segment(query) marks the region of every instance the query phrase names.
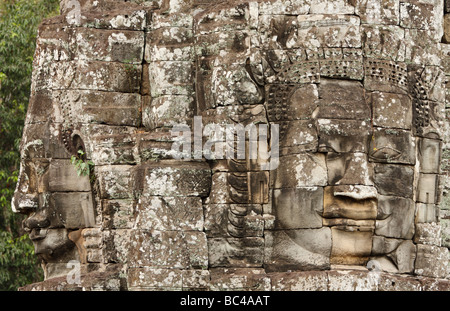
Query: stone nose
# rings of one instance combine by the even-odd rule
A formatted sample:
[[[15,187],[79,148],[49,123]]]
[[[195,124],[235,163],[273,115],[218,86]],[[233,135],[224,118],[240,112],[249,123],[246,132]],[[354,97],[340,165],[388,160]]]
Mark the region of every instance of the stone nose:
[[[39,200],[38,195],[37,193],[26,193],[16,190],[12,199],[11,205],[14,212],[19,213],[31,213],[29,212],[34,211],[38,208],[39,204]]]
[[[50,221],[48,217],[45,214],[41,213],[33,213],[28,218],[24,220],[23,225],[24,229],[27,231],[32,231],[33,229],[37,229],[48,228],[50,225]]]

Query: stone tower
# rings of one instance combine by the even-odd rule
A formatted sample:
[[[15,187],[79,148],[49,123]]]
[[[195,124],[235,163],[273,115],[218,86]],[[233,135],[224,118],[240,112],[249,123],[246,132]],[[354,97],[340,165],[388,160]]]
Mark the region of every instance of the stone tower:
[[[364,290],[449,290],[450,219],[448,150],[450,141],[446,110],[447,82],[450,71],[450,2],[442,0],[250,0],[156,0],[152,1],[66,0],[61,2],[61,15],[44,21],[40,27],[33,69],[32,92],[21,148],[22,158],[20,176],[13,202],[15,211],[29,215],[24,223],[43,266],[46,281],[26,286],[23,290],[63,290],[76,288],[110,290]]]

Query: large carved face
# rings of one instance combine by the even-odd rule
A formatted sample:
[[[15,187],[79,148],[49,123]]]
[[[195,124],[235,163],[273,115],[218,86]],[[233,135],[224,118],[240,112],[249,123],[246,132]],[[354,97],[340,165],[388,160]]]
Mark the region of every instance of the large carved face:
[[[94,226],[95,222],[94,201],[89,174],[78,174],[76,167],[71,161],[71,155],[80,156],[80,161],[86,161],[77,151],[85,149],[79,136],[62,133],[60,124],[53,124],[49,122],[28,122],[25,127],[22,145],[22,159],[17,187],[12,204],[16,212],[27,214],[28,216],[23,223],[24,229],[28,231],[35,248],[35,254],[42,259],[46,278],[67,274],[66,263],[71,260],[82,260],[76,246],[82,229]],[[32,98],[32,105],[39,103],[38,99]]]
[[[41,26],[33,76],[32,96],[23,138],[21,173],[13,204],[17,211],[30,214],[25,223],[38,253],[49,262],[62,262],[70,257],[89,263],[127,264],[130,286],[140,287],[140,273],[149,269],[207,270],[211,268],[264,268],[266,272],[294,270],[326,270],[335,265],[365,265],[375,259],[383,270],[400,273],[413,273],[429,254],[419,233],[436,221],[441,134],[440,129],[443,74],[432,51],[426,54],[426,46],[412,44],[423,32],[408,30],[387,18],[382,26],[373,24],[372,15],[363,10],[354,15],[355,6],[345,1],[335,8],[292,1],[286,7],[267,1],[197,10],[193,16],[186,6],[174,15],[136,5],[113,4],[109,15],[92,6],[82,14],[80,27],[69,27],[63,15]],[[258,135],[258,157],[251,158],[252,136],[246,135],[246,157],[214,159],[194,156],[184,160],[174,160],[174,125],[182,124],[195,135],[200,125],[194,116],[202,116],[201,134],[210,133],[206,125],[279,125],[279,157],[275,165],[266,165],[275,154],[263,148],[276,140],[275,131]],[[78,176],[69,158],[81,149],[95,166],[92,176]],[[216,149],[226,147],[225,135],[208,141]],[[192,137],[193,153],[200,137]],[[233,145],[234,152],[243,146]],[[203,137],[200,146],[210,137]]]

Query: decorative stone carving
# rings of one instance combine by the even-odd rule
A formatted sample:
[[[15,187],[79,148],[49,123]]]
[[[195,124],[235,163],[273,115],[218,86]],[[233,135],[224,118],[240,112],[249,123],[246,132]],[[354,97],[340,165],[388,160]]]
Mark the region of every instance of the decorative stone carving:
[[[24,222],[45,269],[45,281],[24,289],[79,288],[114,290],[277,290],[316,289],[423,290],[448,289],[448,251],[441,239],[439,203],[443,200],[442,148],[447,146],[444,124],[447,65],[446,44],[442,42],[442,1],[416,1],[404,3],[397,0],[319,1],[256,0],[250,1],[156,1],[149,2],[81,1],[81,21],[75,26],[66,20],[70,10],[62,0],[61,15],[42,23],[37,41],[30,103],[21,144],[21,168],[13,205],[15,211],[29,215]],[[67,261],[81,262],[82,284],[72,285],[61,279],[69,273]],[[75,156],[91,170],[79,177],[70,157]]]

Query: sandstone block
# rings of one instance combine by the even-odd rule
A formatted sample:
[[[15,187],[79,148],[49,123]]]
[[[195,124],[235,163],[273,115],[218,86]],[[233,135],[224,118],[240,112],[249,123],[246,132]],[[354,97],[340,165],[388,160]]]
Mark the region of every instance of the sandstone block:
[[[367,109],[367,105],[364,96],[364,88],[360,82],[352,81],[342,81],[321,79],[318,89],[320,102],[317,118],[330,119],[350,119],[361,120],[370,119],[370,110]]]
[[[132,229],[135,217],[134,212],[136,201],[128,199],[123,200],[102,200],[102,207],[103,227],[110,229]]]
[[[128,277],[127,281],[131,290],[165,290],[181,290],[183,282],[183,277],[181,269],[165,269],[161,268],[141,267],[135,267],[128,270]]]
[[[241,267],[262,267],[264,258],[264,239],[259,237],[248,237],[246,238],[208,238],[209,264],[210,267],[228,267],[232,268]]]
[[[360,22],[359,18],[349,15],[339,15],[347,13],[333,13],[329,15],[325,12],[328,8],[324,8],[322,13],[314,15],[298,15],[298,22],[299,27],[298,36],[298,40],[301,40],[300,46],[314,50],[317,46],[317,42],[321,47],[330,47],[357,48],[361,47],[361,37],[359,28]],[[318,8],[329,5],[331,6],[340,0],[325,3],[319,0],[315,0]],[[354,7],[348,5],[349,12],[354,11]],[[333,31],[330,31],[329,25],[333,24]]]
[[[439,206],[438,206],[434,204],[416,203],[416,213],[415,222],[418,223],[430,223],[437,222],[439,218]]]
[[[134,230],[130,242],[133,247],[129,252],[128,261],[130,265],[134,267],[141,266],[145,266],[158,268],[175,269],[206,268],[208,265],[208,252],[206,236],[203,232],[185,231],[160,231]]]
[[[266,270],[271,272],[276,271],[299,270],[324,270],[330,267],[330,257],[332,241],[331,238],[331,230],[328,228],[322,228],[320,229],[305,229],[287,230],[265,231],[265,250],[264,263]]]
[[[177,124],[187,124],[193,116],[192,113],[194,103],[194,99],[189,96],[179,95],[169,96],[163,96],[144,101],[142,119],[143,117],[143,123],[145,127],[151,130],[163,127],[171,127]]]
[[[410,199],[398,197],[380,195],[378,198],[378,214],[376,224],[375,234],[387,237],[408,239],[412,239],[414,232],[414,221],[415,207],[414,202]]]
[[[148,196],[142,196],[139,201],[136,207],[136,217],[135,228],[139,228],[145,230],[176,231],[202,231],[204,222],[203,217],[203,211],[201,198],[195,197],[170,197]]]
[[[271,274],[272,288],[273,291],[328,291],[328,279],[327,272],[323,271],[302,271],[300,272],[291,272],[275,273]]]
[[[331,264],[358,265],[364,265],[368,260],[371,253],[372,245],[372,237],[373,233],[369,231],[353,231],[342,230],[337,227],[331,227],[331,231],[332,243],[330,261]]]
[[[374,162],[395,163],[400,163],[414,165],[416,160],[415,150],[416,140],[412,135],[410,131],[406,131],[393,129],[374,128],[370,144],[369,159]]]
[[[446,278],[448,271],[448,249],[444,247],[440,247],[432,245],[427,245],[417,244],[417,256],[415,264],[415,268],[414,273],[421,276],[425,276],[439,278]]]
[[[121,30],[122,31],[112,30],[105,30],[90,28],[78,28],[74,34],[74,39],[76,48],[75,53],[78,60],[95,61],[120,62],[140,65],[142,62],[144,54],[144,35],[142,32]]]
[[[178,165],[169,165],[174,162],[170,162],[163,165],[153,164],[143,168],[144,172],[143,178],[143,194],[146,196],[166,196],[170,197],[175,196],[195,196],[204,197],[208,195],[211,187],[211,173],[208,165],[200,162],[193,164],[182,163]]]
[[[412,185],[413,185],[414,173],[412,168],[405,166],[390,164],[376,164],[374,168],[374,182],[377,189],[379,193],[383,195],[387,195],[398,196],[408,198],[412,198],[413,194],[413,190]]]
[[[210,290],[221,291],[254,291],[252,290],[266,291],[271,289],[271,279],[265,274],[263,269],[253,268],[215,268],[211,270],[211,279]]]
[[[184,61],[159,61],[157,62],[151,62],[148,68],[150,80],[150,93],[152,97],[158,97],[164,95],[191,95],[193,91],[193,76],[192,63]]]
[[[323,211],[323,187],[309,187],[311,188],[281,189],[274,190],[273,206],[275,219],[275,229],[293,229],[316,228],[322,228],[322,220],[321,215]]]
[[[356,15],[360,16],[362,24],[378,24],[378,23],[390,25],[398,25],[399,21],[399,0],[359,0],[356,5],[355,10]]]
[[[375,220],[377,213],[377,193],[375,188],[370,186],[355,186],[351,185],[345,186],[329,186],[324,188],[324,195],[323,199],[324,201],[323,218],[342,218],[358,220]]]
[[[70,160],[57,159],[53,159],[50,163],[49,172],[49,191],[59,192],[82,191],[91,191],[91,187],[89,177],[84,175],[78,176],[75,166],[71,164]]]
[[[373,166],[368,161],[366,153],[339,153],[329,152],[327,155],[326,161],[328,172],[328,185],[362,185],[369,186],[373,185]]]
[[[327,170],[325,162],[325,156],[321,154],[314,154],[305,153],[301,154],[285,156],[280,158],[280,164],[277,171],[274,175],[274,186],[276,189],[281,188],[296,188],[303,187],[324,186],[327,182]]]
[[[439,175],[435,174],[420,174],[418,183],[417,188],[417,194],[416,201],[422,203],[433,204],[438,203],[440,198],[439,193]]]
[[[386,128],[397,128],[409,130],[412,124],[412,103],[410,98],[405,95],[382,92],[371,92],[368,96],[373,108],[374,125]]]
[[[434,140],[425,138],[421,138],[419,141],[419,150],[420,172],[423,173],[433,173],[437,174],[440,172],[441,150],[442,146],[440,140]]]
[[[329,152],[346,153],[352,152],[354,153],[367,152],[367,141],[369,137],[369,123],[364,120],[346,120],[324,119],[319,119],[318,122],[319,144],[319,151]]]
[[[414,242],[426,245],[430,245],[441,246],[441,231],[442,229],[439,223],[419,223],[417,224],[416,225],[416,229],[414,237]]]

